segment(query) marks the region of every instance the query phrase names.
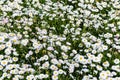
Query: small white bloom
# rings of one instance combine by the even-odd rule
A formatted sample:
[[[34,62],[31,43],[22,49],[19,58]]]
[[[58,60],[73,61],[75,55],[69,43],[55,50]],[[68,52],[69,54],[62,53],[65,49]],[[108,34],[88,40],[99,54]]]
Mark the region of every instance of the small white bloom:
[[[57,59],[53,59],[52,58],[51,63],[55,64],[59,64],[59,63]]]
[[[94,57],[93,60],[93,62],[100,62],[101,60],[101,58],[99,57]]]
[[[82,63],[84,60],[84,56],[80,55],[76,55],[76,60],[77,58],[78,62]]]
[[[4,56],[2,55],[0,55],[0,60],[4,58]]]
[[[8,47],[11,47],[12,45],[12,43],[10,41],[6,43],[7,48]]]
[[[6,66],[8,63],[8,61],[6,60],[2,60],[1,63],[1,65]]]
[[[52,51],[55,49],[51,46],[46,49]]]
[[[97,70],[102,71],[104,69],[100,66],[98,65],[96,66]]]
[[[43,58],[44,60],[48,60],[49,59],[48,55],[44,55]]]
[[[114,62],[115,64],[119,64],[120,62],[120,60],[119,59],[115,59]]]
[[[25,78],[28,80],[33,80],[34,76],[35,75],[30,75]]]
[[[0,36],[0,42],[4,42],[5,38],[2,36]]]
[[[58,42],[57,40],[56,45],[61,46],[61,42],[59,40]]]
[[[109,67],[110,65],[108,61],[104,61],[106,62],[103,62],[103,66],[105,67]]]
[[[105,71],[101,71],[103,72],[100,72],[100,78],[104,80],[105,79],[108,77],[107,73]]]
[[[15,62],[19,60],[18,59],[17,57],[13,57],[13,61]]]
[[[4,48],[7,47],[3,44],[0,45],[0,50],[6,49]]]
[[[28,43],[28,39],[23,39],[21,42],[22,45],[26,46]]]
[[[58,74],[63,74],[65,72],[61,69],[60,68],[58,72],[60,73]]]
[[[58,76],[57,75],[53,75],[52,78],[52,80],[58,80]]]
[[[109,53],[107,53],[107,56],[110,58],[113,56]]]
[[[1,66],[0,64],[0,70],[4,69],[3,68],[2,64]]]
[[[73,73],[74,71],[74,66],[75,65],[71,64],[69,66],[69,73]]]
[[[9,48],[5,49],[5,53],[6,55],[10,55],[11,54],[11,50],[12,49]]]
[[[93,3],[94,1],[95,0],[90,0],[90,3]]]
[[[53,75],[57,75],[55,76],[59,75],[59,72],[58,71],[54,71],[53,74]]]
[[[51,65],[50,68],[52,70],[58,70],[58,67],[54,66],[56,65]]]
[[[42,65],[43,68],[48,68],[50,64],[48,63],[50,62],[46,62],[43,64]]]
[[[104,45],[102,46],[103,50],[107,50],[108,48],[109,47]]]
[[[63,46],[62,44],[61,49],[66,52],[68,51],[68,47],[64,45]]]

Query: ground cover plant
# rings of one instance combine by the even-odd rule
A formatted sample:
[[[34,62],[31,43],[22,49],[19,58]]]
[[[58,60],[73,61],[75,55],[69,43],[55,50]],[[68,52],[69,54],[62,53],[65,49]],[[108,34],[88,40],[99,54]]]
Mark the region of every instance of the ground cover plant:
[[[0,80],[120,80],[120,0],[0,0]]]

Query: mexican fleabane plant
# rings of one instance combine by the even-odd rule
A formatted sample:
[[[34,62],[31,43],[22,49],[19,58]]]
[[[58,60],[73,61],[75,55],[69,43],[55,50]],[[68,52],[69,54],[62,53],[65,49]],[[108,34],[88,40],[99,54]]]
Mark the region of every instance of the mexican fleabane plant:
[[[0,80],[120,80],[120,31],[120,0],[0,0]]]

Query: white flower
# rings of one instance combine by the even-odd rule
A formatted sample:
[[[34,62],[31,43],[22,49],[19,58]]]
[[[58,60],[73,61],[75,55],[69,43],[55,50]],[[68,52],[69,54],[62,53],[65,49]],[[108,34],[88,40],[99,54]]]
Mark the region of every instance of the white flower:
[[[59,63],[57,59],[53,59],[52,58],[51,63],[55,64],[59,64]]]
[[[37,49],[41,49],[43,46],[37,42],[34,42],[33,45],[34,48]]]
[[[120,80],[120,77],[116,77],[115,79]]]
[[[99,57],[93,57],[93,62],[100,62],[101,60],[101,58]]]
[[[112,70],[114,70],[118,72],[120,72],[120,66],[118,65],[113,65],[112,68]]]
[[[0,45],[0,50],[6,49],[4,48],[7,47],[3,44]]]
[[[120,48],[120,46],[115,46],[115,48],[119,50]]]
[[[6,66],[8,63],[8,61],[7,60],[3,60],[0,62],[2,66]]]
[[[19,33],[18,32],[17,36],[20,40],[22,37],[23,36]]]
[[[103,66],[105,67],[109,67],[110,65],[108,61],[104,61],[106,62],[103,62]]]
[[[66,52],[68,51],[68,47],[64,45],[63,46],[62,44],[61,49]]]
[[[91,45],[91,43],[87,42],[85,44],[88,49]]]
[[[68,59],[68,54],[67,56],[66,54],[62,56],[64,60],[65,59]]]
[[[31,55],[34,53],[31,51],[29,51],[28,54]]]
[[[101,58],[103,57],[103,54],[99,53],[101,54],[98,54],[98,57]]]
[[[8,22],[8,18],[4,18],[3,20],[3,24],[9,23]]]
[[[43,58],[44,60],[48,60],[49,59],[48,55],[44,55]]]
[[[0,5],[4,3],[4,1],[0,1]]]
[[[40,32],[43,34],[47,34],[47,30],[45,29],[44,29]]]
[[[14,65],[10,64],[5,67],[7,68],[5,69],[10,70],[14,68]]]
[[[87,39],[83,38],[82,37],[82,42],[85,43],[87,42]]]
[[[22,70],[18,72],[20,73],[18,74],[24,74],[26,72]]]
[[[93,77],[92,80],[97,80],[97,77]]]
[[[95,54],[96,54],[97,51],[96,50],[92,50],[92,53]]]
[[[77,51],[76,50],[72,50],[73,53],[76,54],[77,54]]]
[[[28,80],[33,80],[34,76],[35,75],[30,75],[25,78]]]
[[[107,44],[111,44],[112,43],[111,40],[107,39],[105,40]]]
[[[15,33],[9,33],[9,37],[15,37]]]
[[[107,2],[101,2],[102,6],[105,7],[107,6]]]
[[[43,68],[48,68],[50,64],[48,63],[50,62],[46,62],[43,64],[42,65]]]
[[[80,55],[76,55],[75,58],[78,62],[82,63],[84,60],[84,56]]]
[[[120,62],[120,60],[119,59],[115,59],[114,62],[115,64],[119,64]]]
[[[107,53],[107,56],[110,58],[113,56],[109,53]]]
[[[89,72],[89,69],[85,69],[87,68],[81,70],[86,73],[87,72]]]
[[[70,64],[69,67],[69,73],[73,73],[74,71],[74,64]]]
[[[46,76],[44,74],[40,74],[39,77],[39,79],[42,79]]]
[[[81,3],[84,3],[84,0],[80,0]]]
[[[9,48],[5,49],[5,53],[6,55],[10,55],[11,54],[11,50],[12,49]]]
[[[19,80],[19,78],[17,77],[13,77],[12,80]]]
[[[12,53],[16,56],[20,55],[16,52],[14,52]]]
[[[84,11],[86,16],[89,16],[91,13],[91,11],[85,10]]]
[[[89,80],[89,76],[85,75],[84,76],[82,80]]]
[[[52,51],[55,49],[51,46],[46,49]]]
[[[15,38],[11,38],[11,41],[15,44],[19,44],[19,41],[17,37],[13,37]]]
[[[110,73],[114,76],[118,74],[117,73],[113,71],[113,72]]]
[[[102,71],[104,69],[100,66],[98,65],[96,66],[97,70]]]
[[[5,38],[2,36],[0,36],[0,42],[4,42]]]
[[[50,68],[52,70],[58,70],[58,67],[54,66],[56,65],[51,65]]]
[[[102,46],[103,50],[107,50],[108,48],[109,47],[104,45]]]
[[[45,73],[44,78],[48,78],[49,76],[50,75],[46,74]]]
[[[90,0],[90,3],[93,3],[94,1],[95,0]]]
[[[28,43],[28,39],[23,39],[21,42],[22,45],[26,46]]]
[[[53,75],[52,78],[52,80],[58,80],[58,76],[57,75]]]
[[[19,72],[19,70],[17,69],[12,69],[14,70],[10,70],[10,74],[18,74]]]
[[[65,72],[61,69],[60,68],[58,72],[60,73],[58,74],[63,74]]]
[[[13,44],[9,41],[10,42],[6,42],[6,46],[9,47],[13,46],[11,45]]]
[[[0,64],[0,70],[4,69],[3,68],[2,64],[1,66]]]
[[[59,62],[62,64],[64,64],[64,61],[61,59],[59,59]]]
[[[18,61],[18,58],[16,57],[14,57],[12,58],[14,62]]]
[[[5,71],[2,75],[2,77],[7,77],[7,73]]]
[[[106,74],[109,76],[111,76],[111,72],[108,70],[107,69]]]
[[[92,64],[89,65],[92,67],[96,67],[96,65],[92,63]]]
[[[111,38],[113,35],[109,33],[107,33],[103,35],[105,36],[103,37],[107,38]]]
[[[0,55],[0,60],[4,58],[4,56],[2,55]]]
[[[59,40],[58,42],[57,40],[56,45],[61,46],[61,42]]]
[[[103,80],[107,78],[108,76],[106,72],[107,71],[104,71],[100,72],[100,77],[99,75],[100,79],[104,79]]]
[[[58,71],[54,71],[53,74],[53,75],[57,75],[55,76],[59,75],[59,72]]]

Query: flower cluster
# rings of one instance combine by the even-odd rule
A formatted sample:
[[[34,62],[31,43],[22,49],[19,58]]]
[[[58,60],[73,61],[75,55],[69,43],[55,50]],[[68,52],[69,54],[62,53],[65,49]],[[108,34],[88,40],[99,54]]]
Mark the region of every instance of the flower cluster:
[[[119,34],[120,26],[120,0],[0,0],[0,80],[120,80],[120,32]]]

